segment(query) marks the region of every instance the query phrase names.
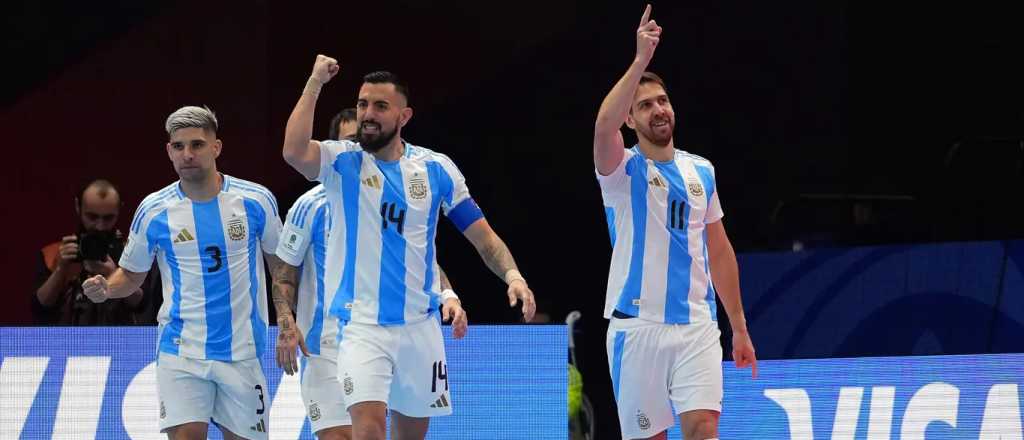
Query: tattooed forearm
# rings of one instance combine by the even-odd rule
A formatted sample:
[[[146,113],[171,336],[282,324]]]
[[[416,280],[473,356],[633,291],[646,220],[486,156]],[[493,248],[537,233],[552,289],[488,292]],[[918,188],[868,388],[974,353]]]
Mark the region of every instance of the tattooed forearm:
[[[494,235],[492,239],[485,245],[479,248],[478,251],[486,265],[496,274],[503,279],[509,270],[518,269],[510,251],[504,242],[498,236]]]
[[[291,316],[292,311],[296,304],[296,296],[298,280],[298,267],[281,262],[277,266],[274,271],[274,279],[272,291],[273,300],[278,317]]]

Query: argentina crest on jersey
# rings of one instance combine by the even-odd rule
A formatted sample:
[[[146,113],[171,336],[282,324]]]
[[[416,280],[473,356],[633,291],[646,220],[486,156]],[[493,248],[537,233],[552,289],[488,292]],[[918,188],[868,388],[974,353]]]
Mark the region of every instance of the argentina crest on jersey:
[[[417,200],[422,200],[426,198],[427,194],[427,183],[425,178],[421,172],[414,172],[409,179],[407,192],[410,198]]]
[[[247,235],[246,232],[246,226],[244,220],[234,213],[227,223],[227,232],[230,239],[234,241],[240,241],[245,239]]]
[[[697,178],[693,177],[688,177],[686,180],[686,185],[688,191],[692,197],[700,197],[704,196],[704,191],[703,186]]]

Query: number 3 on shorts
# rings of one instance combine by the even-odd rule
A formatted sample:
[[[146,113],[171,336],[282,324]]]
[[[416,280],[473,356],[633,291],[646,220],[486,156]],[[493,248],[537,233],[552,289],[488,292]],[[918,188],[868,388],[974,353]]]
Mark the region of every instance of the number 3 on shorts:
[[[264,414],[265,410],[264,393],[261,385],[257,384],[255,387],[256,391],[259,393],[258,396],[260,403],[260,407],[256,411],[256,415],[260,415]]]

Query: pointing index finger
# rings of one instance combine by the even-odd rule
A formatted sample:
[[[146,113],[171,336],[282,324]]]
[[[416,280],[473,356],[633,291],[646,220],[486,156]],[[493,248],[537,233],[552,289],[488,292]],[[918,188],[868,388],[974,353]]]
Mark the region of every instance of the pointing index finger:
[[[640,27],[648,23],[652,8],[650,4],[647,4],[647,5],[643,14],[640,23]]]

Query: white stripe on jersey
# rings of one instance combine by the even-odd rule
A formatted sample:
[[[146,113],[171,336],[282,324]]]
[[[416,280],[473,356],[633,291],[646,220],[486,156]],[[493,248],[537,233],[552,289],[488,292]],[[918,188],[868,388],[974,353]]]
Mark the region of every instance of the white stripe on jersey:
[[[321,142],[321,170],[318,178],[324,185],[331,208],[331,228],[328,247],[326,285],[336,291],[330,312],[341,320],[383,325],[400,325],[424,319],[436,312],[439,302],[439,280],[434,243],[439,212],[444,212],[461,231],[483,216],[470,197],[461,172],[446,156],[421,147],[405,144],[405,154],[398,161],[380,162],[353,142]]]
[[[679,324],[702,322],[716,319],[714,294],[707,265],[705,225],[721,220],[722,213],[715,186],[713,166],[706,159],[677,150],[672,161],[659,162],[648,159],[636,147],[626,150],[621,164],[608,176],[597,175],[602,191],[613,248],[604,316],[610,318],[614,310],[650,321]]]
[[[301,267],[301,275],[297,295],[297,324],[302,332],[311,355],[324,357],[335,361],[337,354],[337,343],[335,339],[338,331],[337,318],[329,315],[329,310],[334,293],[333,289],[325,289],[324,278],[326,263],[327,237],[330,225],[330,209],[323,186],[317,185],[298,198],[288,213],[280,242],[277,249],[276,255],[289,264]]]
[[[234,361],[255,358],[262,352],[266,342],[267,308],[263,252],[273,253],[281,227],[273,195],[262,186],[225,175],[221,193],[208,202],[194,202],[186,197],[176,182],[144,199],[136,213],[120,266],[132,272],[147,272],[155,257],[162,275],[164,302],[158,314],[160,329],[157,350],[190,358]]]

